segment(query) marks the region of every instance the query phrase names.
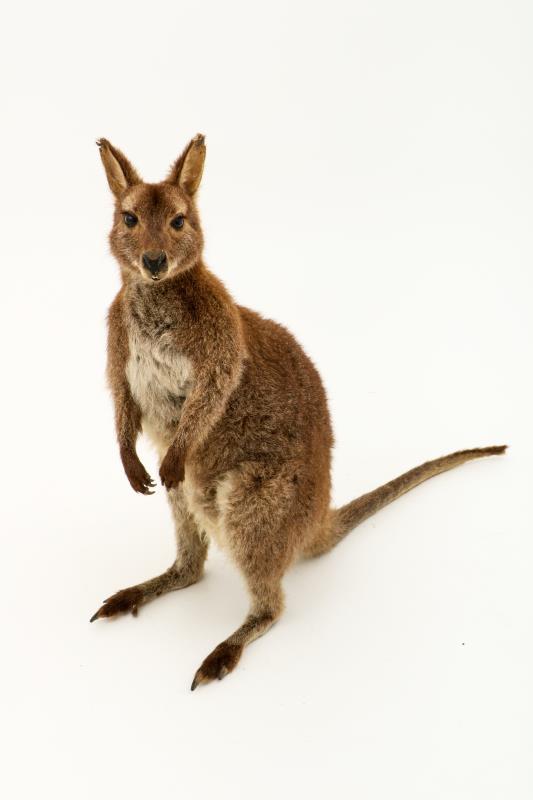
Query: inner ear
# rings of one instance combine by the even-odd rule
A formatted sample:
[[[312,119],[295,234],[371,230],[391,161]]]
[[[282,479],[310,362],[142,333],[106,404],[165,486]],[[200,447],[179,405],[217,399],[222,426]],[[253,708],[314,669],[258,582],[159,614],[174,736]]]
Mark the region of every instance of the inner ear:
[[[178,186],[191,196],[195,194],[200,184],[204,166],[206,152],[205,141],[205,137],[201,134],[197,134],[191,141],[176,161],[172,167],[167,180],[172,183]]]
[[[141,182],[139,175],[126,157],[119,149],[114,147],[108,140],[102,138],[97,141],[102,161],[105,169],[108,182],[112,192],[117,197],[123,194],[125,190],[136,184]]]

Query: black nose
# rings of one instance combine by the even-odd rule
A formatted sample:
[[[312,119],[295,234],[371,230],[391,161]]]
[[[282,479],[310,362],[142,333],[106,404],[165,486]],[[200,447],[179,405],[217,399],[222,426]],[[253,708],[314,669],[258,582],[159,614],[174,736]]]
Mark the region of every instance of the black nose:
[[[165,269],[167,262],[167,258],[165,252],[159,252],[159,253],[150,251],[144,254],[142,259],[145,267],[149,270],[152,275],[156,275],[164,269]]]

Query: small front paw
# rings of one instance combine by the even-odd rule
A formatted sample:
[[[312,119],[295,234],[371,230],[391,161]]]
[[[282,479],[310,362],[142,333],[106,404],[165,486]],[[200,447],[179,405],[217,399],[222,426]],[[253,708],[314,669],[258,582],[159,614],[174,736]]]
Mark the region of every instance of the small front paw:
[[[170,447],[162,462],[159,474],[163,486],[169,490],[175,487],[184,480],[184,476],[185,458],[183,452],[174,447]]]
[[[155,484],[139,459],[136,453],[129,450],[123,450],[121,453],[122,462],[127,477],[134,491],[147,495],[153,494],[152,488]]]

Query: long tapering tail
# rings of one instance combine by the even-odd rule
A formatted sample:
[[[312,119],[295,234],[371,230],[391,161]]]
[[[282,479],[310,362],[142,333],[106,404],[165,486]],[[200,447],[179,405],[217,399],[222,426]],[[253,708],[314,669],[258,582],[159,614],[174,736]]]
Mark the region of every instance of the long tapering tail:
[[[390,503],[428,479],[471,460],[487,456],[503,454],[508,446],[504,445],[460,451],[425,463],[401,475],[393,480],[331,512],[330,525],[326,541],[322,540],[314,550],[315,554],[325,552],[333,547],[347,535],[352,529]]]

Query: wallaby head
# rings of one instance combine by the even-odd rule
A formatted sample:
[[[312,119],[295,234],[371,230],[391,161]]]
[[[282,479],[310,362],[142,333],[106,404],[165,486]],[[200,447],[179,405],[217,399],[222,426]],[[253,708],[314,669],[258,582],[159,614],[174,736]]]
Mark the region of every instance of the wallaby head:
[[[203,136],[199,134],[189,144],[173,165],[166,180],[156,184],[145,183],[122,152],[105,139],[97,141],[109,184],[115,198],[115,211],[113,227],[110,234],[111,249],[125,273],[131,278],[149,282],[162,280],[190,268],[201,257],[203,238],[195,198],[201,180],[206,150]]]

